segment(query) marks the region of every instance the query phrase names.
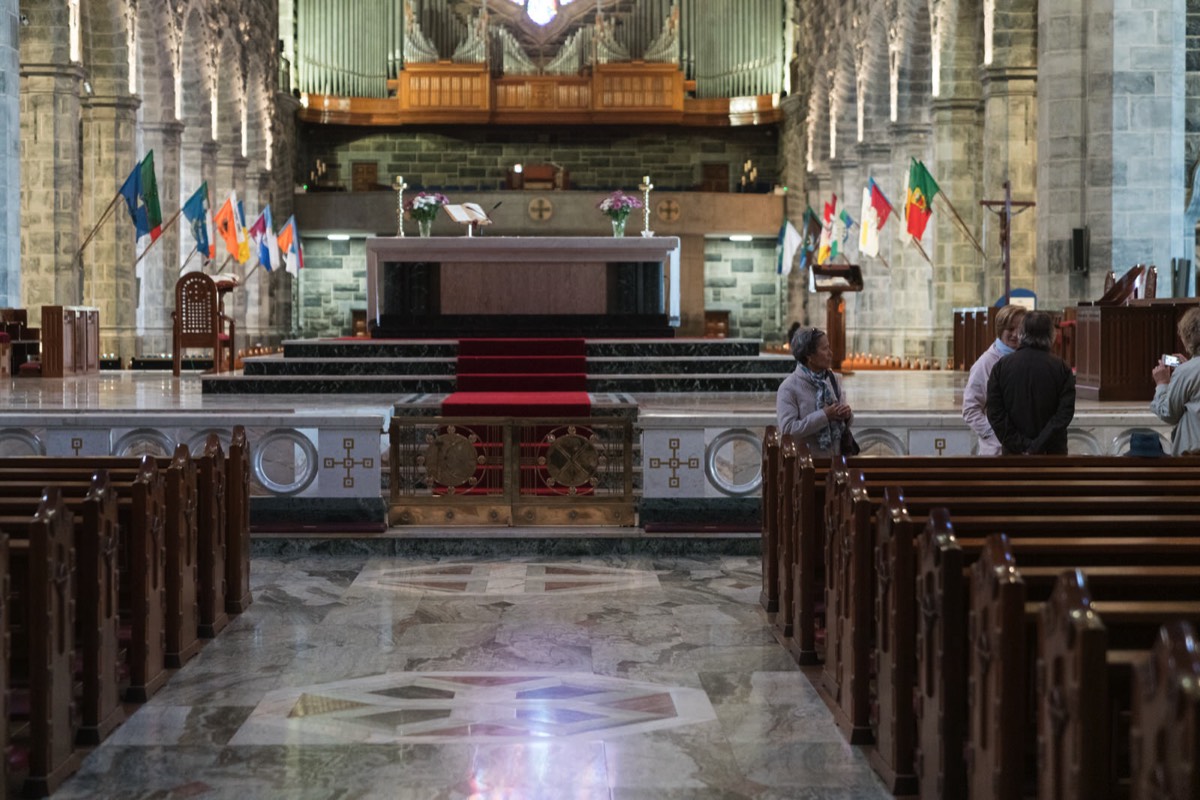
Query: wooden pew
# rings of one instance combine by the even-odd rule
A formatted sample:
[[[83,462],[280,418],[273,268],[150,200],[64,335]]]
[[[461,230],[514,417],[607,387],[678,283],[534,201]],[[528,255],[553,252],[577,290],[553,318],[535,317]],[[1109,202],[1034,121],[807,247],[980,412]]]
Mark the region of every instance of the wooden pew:
[[[120,479],[109,483],[116,497],[117,519],[119,529],[118,608],[122,626],[127,628],[129,637],[126,657],[128,680],[124,695],[127,700],[143,702],[161,687],[167,677],[164,665],[165,615],[165,502],[163,496],[163,480],[153,459],[145,458],[134,477],[123,485]],[[13,499],[36,503],[41,496],[45,481],[10,480],[0,471],[0,502],[17,511],[24,510]],[[93,482],[72,482],[56,481],[56,485],[69,503],[87,495]]]
[[[236,424],[232,431],[226,470],[226,586],[225,611],[230,614],[238,614],[246,610],[252,602],[250,587],[250,473],[249,447],[244,426]]]
[[[778,536],[778,488],[781,482],[778,475],[780,436],[776,426],[771,425],[766,428],[763,439],[761,473],[763,477],[761,497],[762,507],[762,541],[761,548],[762,570],[762,588],[759,601],[765,611],[771,615],[779,610]]]
[[[871,741],[869,689],[874,648],[872,614],[886,616],[887,606],[878,604],[875,595],[887,598],[887,588],[876,589],[876,583],[890,574],[878,565],[876,539],[880,539],[874,514],[887,515],[866,489],[861,473],[851,475],[837,468],[828,472],[826,499],[828,538],[826,549],[826,656],[821,688],[836,702],[835,715],[853,744]],[[1033,529],[1049,534],[1062,516],[1084,525],[1101,513],[1108,528],[1121,525],[1123,516],[1144,521],[1148,493],[1153,493],[1156,481],[1107,489],[1110,494],[1098,495],[1086,480],[1032,485],[1028,490],[1042,492],[1043,497],[993,495],[990,489],[980,488],[981,497],[972,493],[972,482],[961,485],[957,493],[938,487],[939,496],[921,497],[904,496],[910,515],[927,515],[932,508],[953,504],[957,511],[972,518],[985,515],[1015,519],[1032,514]],[[1153,509],[1164,513],[1151,519],[1153,525],[1166,525],[1166,515],[1200,520],[1200,499],[1188,493],[1154,498]],[[1200,492],[1200,479],[1191,484],[1194,492]]]
[[[97,744],[125,718],[120,703],[118,667],[121,661],[118,624],[118,546],[119,536],[116,497],[109,484],[107,474],[99,472],[83,494],[66,498],[61,487],[55,487],[65,510],[72,520],[76,578],[74,599],[76,611],[75,640],[80,659],[80,678],[82,693],[80,704],[80,722],[76,735],[80,744]],[[35,515],[42,503],[45,489],[27,498],[0,497],[0,516],[9,518]]]
[[[1134,674],[1131,733],[1131,800],[1177,800],[1200,797],[1200,681],[1200,656],[1194,627],[1180,621],[1163,626],[1149,656],[1137,664]]]
[[[39,797],[49,795],[79,767],[79,756],[74,752],[73,704],[75,561],[73,538],[74,516],[66,507],[56,489],[50,488],[33,518],[0,517],[0,532],[17,537],[9,539],[10,616],[10,686],[28,686],[29,719],[24,731],[9,725],[10,741],[22,740],[28,743],[28,773],[24,782],[23,794]]]
[[[777,568],[778,604],[780,611],[776,616],[775,629],[786,644],[793,634],[792,593],[793,589],[790,566],[794,560],[793,549],[796,539],[783,532],[794,530],[795,525],[797,493],[787,488],[793,486],[797,457],[797,442],[788,434],[781,438],[779,461],[778,529],[781,533],[778,542]]]
[[[171,460],[157,459],[164,478],[164,504],[166,512],[165,539],[166,572],[165,663],[167,667],[179,668],[199,651],[198,625],[199,571],[199,525],[197,465],[184,444],[179,444]],[[140,460],[117,458],[84,456],[59,458],[25,457],[0,459],[0,475],[27,474],[32,470],[47,480],[76,479],[100,467],[118,475],[140,468]],[[217,574],[217,568],[213,565],[208,574]],[[211,491],[208,496],[215,497],[216,491]]]
[[[228,567],[226,553],[226,463],[218,436],[213,432],[207,436],[202,455],[197,459],[198,559],[198,629],[201,636],[212,639],[229,623],[226,608],[226,579]]]

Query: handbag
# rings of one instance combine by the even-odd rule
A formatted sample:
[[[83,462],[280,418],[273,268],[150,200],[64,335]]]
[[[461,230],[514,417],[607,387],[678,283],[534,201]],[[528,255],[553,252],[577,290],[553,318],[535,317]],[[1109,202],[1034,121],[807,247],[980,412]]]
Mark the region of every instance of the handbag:
[[[854,436],[848,424],[846,424],[843,429],[840,441],[840,453],[843,455],[852,456],[860,454],[861,448]],[[835,392],[839,399],[841,398],[840,387],[835,377],[830,373],[831,382]]]

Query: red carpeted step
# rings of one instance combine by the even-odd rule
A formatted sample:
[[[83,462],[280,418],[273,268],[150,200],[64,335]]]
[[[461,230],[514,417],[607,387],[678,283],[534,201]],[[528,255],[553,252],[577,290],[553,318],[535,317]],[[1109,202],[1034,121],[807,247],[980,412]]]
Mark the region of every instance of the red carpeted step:
[[[581,417],[590,415],[590,401],[587,392],[470,392],[458,391],[443,400],[442,414],[458,416],[557,417]]]
[[[587,376],[581,373],[567,374],[465,374],[460,373],[456,379],[456,387],[459,392],[570,392],[585,391]]]
[[[562,373],[586,373],[586,356],[531,355],[501,356],[466,356],[460,355],[457,360],[457,374],[501,374]]]
[[[494,355],[503,356],[536,355],[548,356],[553,355],[586,356],[586,341],[581,338],[490,338],[488,339],[459,339],[457,352],[458,356],[489,356]]]

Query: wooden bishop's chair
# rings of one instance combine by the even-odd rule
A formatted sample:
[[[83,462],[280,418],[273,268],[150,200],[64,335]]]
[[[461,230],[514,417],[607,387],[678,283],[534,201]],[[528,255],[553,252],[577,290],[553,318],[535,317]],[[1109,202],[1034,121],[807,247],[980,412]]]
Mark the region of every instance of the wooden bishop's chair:
[[[212,277],[201,272],[189,272],[178,279],[175,288],[175,309],[172,313],[173,323],[173,375],[180,376],[183,350],[187,348],[207,348],[213,351],[213,371],[219,373],[226,370],[233,371],[235,355],[234,351],[235,325],[233,320],[222,312],[217,286]]]

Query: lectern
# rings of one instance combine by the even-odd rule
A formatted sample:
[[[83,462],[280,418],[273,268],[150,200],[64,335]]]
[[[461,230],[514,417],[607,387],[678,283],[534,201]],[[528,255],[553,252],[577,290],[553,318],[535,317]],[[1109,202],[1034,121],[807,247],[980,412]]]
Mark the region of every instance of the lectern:
[[[827,316],[826,331],[833,353],[832,365],[834,369],[839,369],[846,355],[845,308],[844,292],[863,292],[864,284],[860,267],[852,264],[827,264],[812,266],[816,291],[829,293],[826,303]]]

